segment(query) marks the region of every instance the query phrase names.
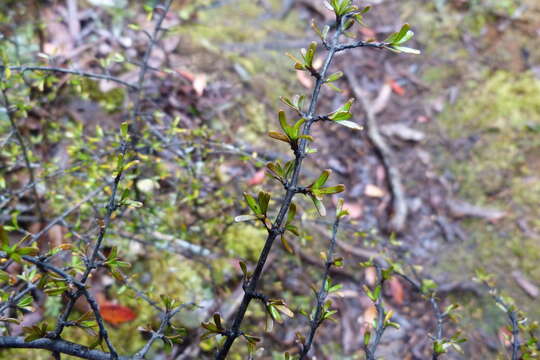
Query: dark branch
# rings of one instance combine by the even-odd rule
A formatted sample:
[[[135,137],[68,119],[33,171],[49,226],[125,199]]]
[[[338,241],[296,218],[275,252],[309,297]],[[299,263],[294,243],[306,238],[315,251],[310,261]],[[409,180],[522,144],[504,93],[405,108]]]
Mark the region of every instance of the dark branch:
[[[110,360],[112,354],[97,350],[93,350],[87,347],[67,341],[59,339],[55,339],[43,338],[31,341],[32,342],[25,342],[24,337],[2,336],[0,339],[0,349],[5,348],[16,348],[39,349],[43,349],[89,360]],[[118,360],[128,360],[128,357],[118,357]]]

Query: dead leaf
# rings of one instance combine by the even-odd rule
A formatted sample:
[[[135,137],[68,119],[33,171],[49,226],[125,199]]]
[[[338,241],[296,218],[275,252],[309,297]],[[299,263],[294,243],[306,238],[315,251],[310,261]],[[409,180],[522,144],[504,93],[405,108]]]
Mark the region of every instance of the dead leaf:
[[[377,275],[376,268],[372,266],[365,268],[365,279],[367,284],[372,287],[374,286],[377,280]]]
[[[103,319],[107,322],[114,325],[118,325],[124,323],[134,320],[137,316],[135,312],[131,308],[117,304],[104,300],[99,304],[100,308],[100,313]]]
[[[390,80],[389,83],[392,89],[396,94],[400,96],[404,96],[406,93],[405,89],[394,80]]]
[[[397,305],[402,305],[404,302],[404,289],[400,281],[397,277],[393,276],[395,277],[390,278],[388,282],[389,284],[391,295],[394,301]]]
[[[177,70],[177,73],[183,77],[191,82],[193,82],[195,79],[195,75],[190,72],[186,70]]]
[[[363,36],[364,40],[372,39],[376,38],[376,33],[373,29],[366,27],[361,27],[360,26],[359,31]]]
[[[513,337],[511,332],[508,330],[506,326],[501,326],[498,331],[498,336],[499,340],[504,347],[508,347],[511,346]]]
[[[313,84],[313,80],[309,74],[307,72],[298,70],[296,73],[299,81],[303,86],[309,89],[312,88]]]
[[[375,305],[369,305],[365,310],[363,314],[363,323],[368,325],[370,329],[373,325],[373,321],[376,319],[377,315],[377,311]]]
[[[193,81],[192,86],[193,84],[193,88],[198,96],[202,96],[206,87],[207,83],[207,78],[206,74],[198,74]]]
[[[430,120],[427,116],[423,115],[421,115],[417,117],[416,121],[419,123],[426,123],[430,121]]]
[[[265,169],[263,168],[258,171],[249,179],[247,183],[249,186],[253,186],[262,184],[264,182],[265,176]]]
[[[324,58],[319,56],[320,57],[315,57],[314,61],[313,62],[313,68],[317,70],[319,70],[322,66],[324,62]]]
[[[357,202],[354,203],[346,202],[343,205],[343,209],[348,211],[350,220],[351,219],[360,219],[363,213],[363,208],[361,204]]]
[[[384,190],[383,190],[377,186],[372,184],[367,184],[364,193],[367,197],[380,198],[384,197],[385,193]]]

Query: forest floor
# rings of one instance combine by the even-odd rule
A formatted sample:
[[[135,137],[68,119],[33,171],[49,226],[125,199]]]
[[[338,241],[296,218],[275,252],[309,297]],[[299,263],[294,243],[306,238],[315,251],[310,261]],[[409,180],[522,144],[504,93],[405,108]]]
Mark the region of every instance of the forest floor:
[[[530,42],[540,34],[539,5],[534,1],[522,2],[515,10],[496,5],[475,6],[457,1],[378,1],[368,18],[367,25],[358,35],[364,38],[380,38],[394,30],[396,23],[410,22],[417,34],[421,56],[398,56],[383,52],[364,50],[349,53],[338,60],[334,68],[352,74],[377,110],[376,122],[395,155],[394,164],[401,175],[408,211],[406,225],[396,238],[403,244],[397,250],[409,262],[422,267],[448,289],[445,298],[458,299],[465,306],[463,326],[471,341],[466,345],[465,359],[485,359],[499,344],[505,318],[471,282],[476,268],[484,268],[495,274],[499,286],[516,299],[518,305],[538,320],[540,312],[534,305],[537,300],[540,272],[536,265],[540,257],[540,179],[538,175],[540,154],[540,51]],[[310,19],[329,21],[326,10],[315,1],[301,0],[296,3],[284,17],[279,2],[265,2],[267,10],[239,0],[240,7],[217,9],[201,16],[200,20],[213,19],[207,37],[197,42],[219,44],[220,51],[225,51],[239,76],[246,72],[252,75],[243,100],[253,97],[255,104],[245,103],[246,107],[264,106],[272,115],[285,88],[287,94],[307,90],[290,83],[291,71],[282,79],[283,53],[297,51],[298,46],[314,38],[306,25]],[[372,234],[373,229],[386,229],[393,210],[388,177],[380,157],[364,131],[360,134],[327,126],[315,130],[315,136],[321,143],[316,161],[309,164],[314,169],[331,168],[347,186],[345,198],[351,214],[350,230],[342,237],[351,247],[340,249],[346,253],[366,246],[365,233]],[[351,355],[358,346],[358,319],[369,315],[361,298],[361,285],[350,278],[344,282],[353,299],[342,300],[341,307],[343,326],[325,334],[328,354],[339,350],[330,340],[341,335],[341,352]],[[415,330],[402,335],[388,336],[388,349],[380,351],[390,358],[425,358],[428,347],[426,330]],[[259,134],[274,127],[273,117],[252,119],[248,114],[247,121],[225,125],[263,154],[267,142],[250,140],[249,133]],[[408,293],[404,299],[395,294],[394,304],[408,320],[425,312],[424,305]],[[330,110],[356,94],[345,79],[342,94],[326,93],[322,108]],[[245,19],[244,7],[253,11],[253,32],[245,30],[246,22],[236,23],[235,12]],[[424,329],[433,326],[428,317],[417,316],[410,329]],[[363,109],[358,100],[354,106],[358,122],[364,122]],[[299,82],[309,88],[309,80],[297,73]],[[229,32],[240,26],[238,40]],[[200,35],[200,28],[195,27],[193,36]]]
[[[347,265],[333,275],[344,286],[342,299],[336,299],[339,324],[324,326],[314,347],[323,359],[361,359],[361,325],[373,317],[372,308],[362,289],[366,276],[356,264],[387,244],[391,255],[440,283],[439,295],[444,305],[457,301],[463,305],[461,324],[448,326],[448,334],[461,327],[469,341],[463,345],[465,355],[452,352],[448,359],[488,359],[502,350],[505,319],[486,293],[471,281],[477,268],[484,268],[494,274],[498,285],[533,319],[540,319],[540,309],[536,306],[540,292],[540,118],[540,48],[531,40],[540,37],[540,6],[536,0],[493,2],[482,6],[466,1],[414,0],[394,1],[376,0],[358,37],[383,39],[403,23],[410,23],[416,34],[415,47],[422,50],[422,56],[402,55],[362,48],[339,56],[332,69],[346,72],[339,84],[343,92],[324,91],[320,109],[330,111],[351,98],[363,94],[367,100],[354,102],[355,121],[365,125],[365,107],[372,107],[378,129],[394,157],[383,159],[366,132],[353,132],[324,123],[314,129],[318,152],[314,160],[308,159],[306,173],[309,177],[329,167],[337,176],[334,180],[347,186],[344,197],[351,216],[341,229],[339,251]],[[225,159],[215,175],[233,192],[258,191],[263,185],[258,177],[266,159],[287,159],[287,147],[278,147],[263,135],[277,128],[278,97],[309,92],[312,80],[295,70],[285,52],[295,53],[317,38],[309,26],[311,18],[320,23],[332,21],[320,0],[227,0],[191,9],[181,1],[172,10],[181,15],[168,17],[164,25],[173,28],[149,61],[152,68],[170,67],[176,74],[154,71],[149,89],[160,95],[159,103],[165,110],[178,111],[186,128],[207,127],[216,133],[215,141],[235,145],[222,151]],[[385,334],[379,355],[389,359],[426,359],[430,353],[430,335],[435,325],[426,302],[404,283],[395,279],[385,291],[402,327]],[[307,303],[308,283],[316,280],[320,272],[318,254],[327,245],[328,223],[307,210],[301,221],[316,231],[305,236],[297,247],[297,257],[282,257],[271,267],[293,306]],[[126,25],[121,11],[108,13],[111,27],[98,46],[71,44],[65,24],[61,29],[54,19],[66,9],[49,8],[43,16],[48,44],[74,55],[80,68],[90,67],[95,58],[126,50],[126,58],[134,58],[125,42],[144,43],[144,36],[132,40],[112,35]],[[404,223],[393,236],[388,221],[396,214],[395,193],[383,160],[399,173],[407,215]],[[87,109],[94,117],[76,113],[81,106],[76,104],[68,112],[80,122],[120,123],[120,118],[108,109]],[[302,326],[277,325],[284,328],[270,337],[278,347],[271,356],[295,348],[294,335]],[[257,245],[223,241],[231,257],[257,254]],[[245,225],[232,225],[225,234],[230,238],[241,235],[260,236],[258,229],[245,230]],[[101,82],[100,91],[114,96],[116,89]],[[126,81],[134,80],[135,70],[122,75]],[[136,22],[145,23],[144,15],[139,15]]]

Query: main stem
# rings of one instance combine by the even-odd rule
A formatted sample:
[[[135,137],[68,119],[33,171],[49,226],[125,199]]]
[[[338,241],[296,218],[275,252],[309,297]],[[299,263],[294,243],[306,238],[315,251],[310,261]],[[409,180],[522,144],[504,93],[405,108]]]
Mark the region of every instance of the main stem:
[[[226,335],[226,339],[224,344],[215,357],[216,360],[222,360],[226,358],[235,340],[241,335],[240,328],[246,312],[251,301],[254,297],[257,286],[274,241],[284,230],[284,220],[294,197],[298,192],[297,186],[303,160],[306,155],[305,151],[307,143],[306,139],[302,138],[295,153],[294,171],[289,182],[285,184],[286,193],[279,212],[270,230],[264,246],[254,271],[245,289],[242,301],[236,314],[232,326]],[[316,109],[321,88],[324,83],[328,69],[339,47],[338,39],[341,34],[341,18],[336,21],[338,25],[333,37],[332,42],[321,71],[317,77],[306,119],[307,120],[302,131],[302,135],[309,135],[311,127],[315,120],[314,114]]]

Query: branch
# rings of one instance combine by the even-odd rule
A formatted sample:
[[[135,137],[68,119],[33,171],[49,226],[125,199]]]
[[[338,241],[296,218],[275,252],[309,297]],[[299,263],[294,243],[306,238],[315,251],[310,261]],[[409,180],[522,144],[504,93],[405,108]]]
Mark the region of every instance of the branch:
[[[137,91],[134,110],[133,114],[133,118],[139,116],[141,110],[142,102],[144,95],[143,86],[145,77],[149,67],[148,63],[153,49],[158,40],[159,34],[162,30],[162,24],[169,10],[173,0],[168,0],[164,6],[156,6],[153,11],[160,8],[161,13],[155,25],[153,33],[150,37],[150,42],[147,48],[145,53],[141,64],[142,66],[137,84]],[[137,122],[134,124],[135,132],[136,135],[140,129],[139,130]]]
[[[74,69],[71,69],[43,66],[23,65],[21,66],[11,66],[7,67],[12,71],[17,71],[23,73],[27,71],[34,71],[55,72],[75,75],[83,77],[104,80],[115,82],[122,85],[135,90],[139,90],[139,86],[131,84],[120,79],[112,76],[101,74],[91,73]],[[7,66],[0,65],[0,70],[3,74]]]
[[[327,256],[328,260],[326,262],[325,271],[322,280],[321,286],[317,294],[317,302],[315,314],[311,320],[310,329],[310,334],[309,332],[307,343],[303,345],[299,360],[305,359],[312,345],[315,334],[324,319],[321,318],[324,304],[328,294],[327,287],[327,283],[331,269],[334,264],[334,256],[336,244],[337,233],[341,216],[336,216],[332,229],[332,237],[328,249]]]
[[[2,336],[0,339],[0,349],[18,348],[37,349],[42,349],[64,354],[69,355],[88,360],[111,360],[112,354],[93,349],[71,342],[59,339],[42,338],[29,342],[25,342],[24,337]],[[129,360],[129,358],[121,356],[117,360]]]
[[[14,133],[21,149],[26,167],[29,174],[30,179],[30,183],[33,184],[32,189],[35,205],[40,221],[43,222],[45,221],[44,213],[42,209],[39,195],[37,191],[35,176],[30,160],[29,153],[24,141],[23,137],[19,130],[11,113],[11,106],[9,100],[7,96],[7,91],[2,85],[2,93],[7,115]],[[3,74],[0,78],[3,82]]]

